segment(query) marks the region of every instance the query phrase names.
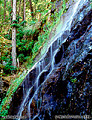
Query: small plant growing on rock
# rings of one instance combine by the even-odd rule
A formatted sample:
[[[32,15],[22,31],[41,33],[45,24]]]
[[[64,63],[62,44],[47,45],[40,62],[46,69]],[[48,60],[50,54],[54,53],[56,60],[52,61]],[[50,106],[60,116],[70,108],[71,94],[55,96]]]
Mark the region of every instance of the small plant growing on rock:
[[[70,81],[74,83],[77,81],[77,78],[74,78],[70,77]]]

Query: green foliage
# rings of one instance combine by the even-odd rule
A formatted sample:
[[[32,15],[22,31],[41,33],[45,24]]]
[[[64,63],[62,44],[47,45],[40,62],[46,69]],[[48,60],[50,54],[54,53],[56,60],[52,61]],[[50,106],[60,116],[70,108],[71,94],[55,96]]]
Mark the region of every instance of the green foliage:
[[[37,22],[35,20],[31,20],[30,23],[30,25],[33,25]]]
[[[26,59],[27,61],[28,56],[32,53],[33,45],[34,45],[34,41],[33,40],[29,41],[26,39],[24,40],[17,40],[18,52],[18,57],[20,62],[23,63]]]
[[[12,20],[12,23],[18,23],[18,20]]]
[[[77,78],[74,78],[70,77],[70,81],[74,83],[77,81]]]
[[[20,18],[21,20],[22,18],[22,17],[17,15],[17,19],[16,17],[17,21],[18,23]]]
[[[15,23],[10,26],[13,27],[19,28],[21,26],[19,24]]]
[[[23,62],[24,60],[24,54],[19,54],[19,56],[18,57],[20,62]]]
[[[23,24],[28,22],[27,21],[25,20],[21,22],[20,25],[25,25]]]
[[[34,44],[34,48],[33,46],[32,52],[33,54],[37,52],[39,48],[40,47],[39,42],[37,42]]]
[[[33,39],[32,41],[22,40],[17,40],[18,50],[18,54],[21,53],[25,53],[23,54],[27,55],[27,52],[30,51],[30,54],[34,43]]]
[[[30,53],[34,44],[34,41],[33,40],[31,41],[26,45],[26,49],[27,51],[30,50]]]
[[[63,4],[62,7],[65,8],[66,7],[66,3],[65,2],[67,1],[63,0]]]
[[[30,36],[32,33],[32,29],[24,29],[23,32],[26,36]]]
[[[11,84],[7,92],[6,96],[2,101],[1,105],[0,106],[0,116],[7,116],[8,114],[8,110],[10,107],[10,103],[12,99],[12,97],[14,93],[17,89],[21,82],[22,82],[26,75],[26,73],[24,74],[23,75],[21,78],[18,78],[12,82],[11,83]],[[2,108],[4,106],[6,107],[4,107],[2,111]]]
[[[4,74],[11,74],[13,72],[11,71],[16,71],[17,69],[17,67],[12,66],[12,59],[10,54],[9,56],[7,50],[5,54],[1,56],[1,60],[4,62],[3,69]]]
[[[4,37],[9,40],[11,39],[11,35],[10,34],[6,34]]]
[[[7,51],[4,56],[1,56],[1,60],[7,62],[11,61],[9,60],[11,59],[6,56],[7,55]]]
[[[37,4],[38,0],[34,0],[34,3]]]
[[[18,68],[13,66],[12,67],[11,62],[9,62],[5,65],[4,69],[3,69],[5,74],[9,74],[13,72],[11,71],[16,71],[17,69]]]
[[[35,26],[31,25],[32,26],[28,26],[23,29],[23,31],[24,35],[28,36],[32,36],[37,33],[38,29],[37,31],[37,27],[36,29]],[[34,24],[33,22],[32,24]]]
[[[23,26],[20,26],[17,30],[16,38],[17,40],[21,40],[22,39],[24,35],[23,30]]]

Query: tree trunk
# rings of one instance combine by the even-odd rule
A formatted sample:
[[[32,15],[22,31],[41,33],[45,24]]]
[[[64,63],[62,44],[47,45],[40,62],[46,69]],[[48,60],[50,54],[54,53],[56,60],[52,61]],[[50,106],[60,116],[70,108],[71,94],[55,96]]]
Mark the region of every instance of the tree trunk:
[[[16,67],[16,27],[14,25],[12,29],[12,65]],[[16,20],[16,0],[13,0],[13,21]],[[14,23],[14,22],[13,22]]]
[[[0,6],[0,13],[1,13],[1,4]],[[0,18],[1,18],[1,14],[0,14]],[[1,25],[1,20],[0,23]]]
[[[11,13],[10,18],[10,23],[12,23],[12,19],[13,11],[11,9],[10,15]],[[11,0],[11,8],[13,8],[13,0]]]
[[[6,0],[4,0],[4,21],[5,23],[6,13]]]
[[[19,18],[21,7],[21,0],[20,1],[19,5],[18,16]],[[19,19],[18,17],[18,22],[19,22],[20,17]]]
[[[11,0],[11,6],[13,9],[13,0]]]
[[[31,0],[29,0],[30,5],[30,9],[32,18],[34,17],[32,4]]]
[[[25,11],[26,3],[25,2],[27,1],[23,0],[23,22],[25,19]],[[24,34],[23,39],[27,39],[26,38]],[[24,25],[25,27],[25,22]]]
[[[23,22],[25,19],[25,3],[26,5],[25,1],[26,0],[23,0]]]

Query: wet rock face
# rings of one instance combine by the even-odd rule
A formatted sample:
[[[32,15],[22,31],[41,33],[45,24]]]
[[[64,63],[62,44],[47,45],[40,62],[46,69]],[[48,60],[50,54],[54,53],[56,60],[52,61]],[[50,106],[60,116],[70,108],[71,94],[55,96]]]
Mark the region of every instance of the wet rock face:
[[[11,109],[15,111],[16,112],[10,111],[10,114],[15,114],[20,115],[20,114],[16,114],[19,112],[22,116],[27,116],[27,119],[32,118],[36,120],[53,120],[55,119],[55,115],[91,115],[92,113],[92,82],[92,9],[90,9],[90,5],[88,1],[87,5],[82,7],[81,9],[76,15],[73,20],[70,32],[68,30],[63,33],[52,45],[48,50],[44,58],[38,63],[36,68],[29,72],[22,84],[18,89],[14,95],[13,101],[11,104]],[[24,98],[26,102],[27,103],[22,106],[23,110],[20,112],[19,111],[20,106],[23,101]],[[62,39],[66,39],[65,42],[62,43]],[[25,97],[26,93],[28,96],[26,100]],[[59,48],[57,51],[55,49]]]
[[[17,114],[17,113],[19,109],[19,105],[20,107],[21,102],[23,99],[23,89],[21,85],[15,93],[12,99],[12,101],[10,105],[9,113],[10,115],[14,115]]]
[[[31,115],[34,116],[38,113],[38,118],[37,116],[35,120],[38,119],[50,120],[55,119],[55,115],[91,115],[92,107],[92,82],[92,36],[92,19],[91,14],[92,16],[92,10],[91,10],[86,13],[87,14],[83,17],[82,21],[78,22],[78,24],[73,26],[69,35],[69,36],[66,41],[61,46],[59,50],[55,56],[55,63],[58,68],[54,70],[48,78],[43,87],[38,93],[39,95],[38,100],[42,99],[41,105],[38,109],[40,110],[40,112],[36,111],[31,111]],[[40,93],[44,93],[41,95],[40,97]]]

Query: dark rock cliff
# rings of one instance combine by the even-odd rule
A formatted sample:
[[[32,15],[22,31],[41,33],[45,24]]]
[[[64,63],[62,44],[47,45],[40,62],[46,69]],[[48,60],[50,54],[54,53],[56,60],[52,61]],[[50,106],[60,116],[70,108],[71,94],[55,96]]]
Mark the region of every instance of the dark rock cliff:
[[[40,61],[41,65],[40,64],[40,71],[39,68],[39,67],[35,68],[31,71],[29,73],[22,84],[15,93],[12,101],[11,106],[9,113],[9,114],[13,115],[17,114],[20,109],[20,105],[25,98],[26,103],[24,106],[24,108],[22,104],[21,110],[23,108],[23,109],[21,113],[21,116],[27,116],[27,120],[30,117],[35,119],[36,120],[53,120],[55,119],[55,115],[92,115],[92,10],[90,7],[90,1],[88,1],[86,5],[82,6],[81,8],[74,17],[70,31],[66,30],[59,38],[60,39],[66,39],[65,43],[60,44],[59,48],[55,55],[53,51],[52,54],[54,54],[54,60],[53,65],[54,63],[54,69],[52,69],[51,56],[51,50],[54,51],[55,47],[56,47],[57,41],[53,42],[52,48],[50,47],[44,58],[44,61]],[[35,84],[35,79],[37,79],[38,74],[39,78],[39,82]],[[28,97],[25,97],[27,93]],[[43,71],[44,66],[45,70]],[[37,94],[34,92],[37,91]]]

